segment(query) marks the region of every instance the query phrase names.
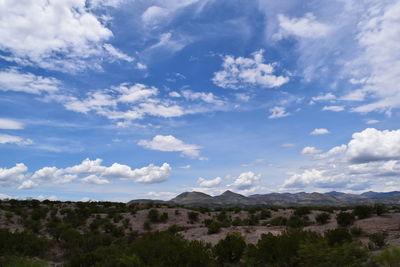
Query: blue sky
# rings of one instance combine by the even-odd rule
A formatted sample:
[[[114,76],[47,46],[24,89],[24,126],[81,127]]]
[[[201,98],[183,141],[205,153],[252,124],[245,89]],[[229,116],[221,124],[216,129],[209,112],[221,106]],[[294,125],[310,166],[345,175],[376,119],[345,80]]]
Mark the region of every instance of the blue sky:
[[[174,0],[154,1],[102,0],[29,0],[16,2],[5,0],[0,5],[0,190],[0,197],[76,200],[100,200],[127,201],[134,198],[155,198],[168,199],[181,192],[194,190],[216,195],[228,189],[247,195],[255,193],[313,191],[325,192],[333,190],[358,193],[369,190],[384,191],[399,190],[400,150],[399,108],[400,104],[400,4],[392,1],[290,1]]]

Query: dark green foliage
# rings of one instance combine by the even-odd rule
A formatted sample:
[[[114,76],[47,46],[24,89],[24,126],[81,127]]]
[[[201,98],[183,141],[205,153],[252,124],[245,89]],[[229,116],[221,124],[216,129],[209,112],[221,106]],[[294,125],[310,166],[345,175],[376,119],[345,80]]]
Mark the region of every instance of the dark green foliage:
[[[298,266],[326,267],[327,266],[332,267],[355,266],[353,267],[364,266],[375,266],[373,265],[367,265],[370,261],[368,251],[361,247],[353,243],[345,243],[333,247],[329,246],[323,241],[318,241],[320,242],[302,244],[298,252]]]
[[[268,221],[267,224],[271,225],[272,226],[279,226],[286,225],[287,221],[287,218],[281,216],[277,216],[279,217],[276,217]]]
[[[379,216],[380,216],[387,212],[387,207],[383,205],[378,204],[377,203],[374,207],[376,215]]]
[[[363,233],[363,230],[359,227],[354,226],[350,228],[350,232],[352,236],[356,237],[360,237]]]
[[[228,234],[225,238],[219,241],[215,246],[213,250],[214,255],[215,255],[217,260],[220,264],[225,263],[235,263],[239,262],[243,254],[246,247],[246,243],[240,233],[233,232]]]
[[[290,230],[277,237],[271,233],[263,234],[261,238],[255,246],[249,246],[246,255],[246,262],[251,266],[296,266],[296,263],[299,249],[301,244],[310,242],[311,243],[315,242],[322,237],[313,232],[298,230]]]
[[[369,239],[372,243],[375,246],[372,248],[381,248],[386,245],[386,241],[388,234],[386,233],[374,233],[369,235]]]
[[[143,224],[143,229],[147,231],[150,231],[151,229],[151,225],[149,221],[147,219]]]
[[[11,233],[4,230],[0,230],[0,256],[21,255],[19,256],[36,257],[34,256],[42,257],[45,255],[51,243],[45,238],[41,238],[34,234],[29,232],[15,233]]]
[[[151,223],[155,223],[159,222],[159,213],[157,209],[153,209],[149,210],[147,217]]]
[[[219,233],[222,226],[223,225],[219,222],[217,221],[212,221],[212,222],[208,224],[207,229],[208,227],[208,234],[212,234]]]
[[[287,226],[293,228],[300,228],[308,225],[309,224],[307,216],[302,217],[295,215],[291,215],[293,216],[290,216],[286,223]]]
[[[315,218],[316,222],[320,225],[326,224],[329,220],[330,218],[330,214],[325,212],[318,214]]]
[[[347,212],[341,212],[337,214],[336,218],[338,225],[342,227],[346,227],[352,225],[354,223],[355,219],[355,217],[353,213]]]
[[[311,213],[311,209],[308,207],[299,207],[294,210],[294,215],[301,216],[307,215]]]
[[[351,242],[352,240],[352,236],[347,228],[336,228],[338,229],[328,230],[324,233],[326,234],[324,234],[328,244],[331,246],[338,245],[340,245],[346,242]]]
[[[167,232],[155,232],[153,233],[147,233],[133,242],[128,249],[128,254],[134,254],[138,256],[145,266],[210,266],[211,262],[212,262],[211,255],[207,248],[197,241],[187,241],[180,236]]]
[[[371,217],[374,211],[374,208],[370,206],[362,205],[355,207],[353,212],[355,216],[357,216],[358,219],[363,219]]]
[[[198,221],[199,213],[191,211],[187,213],[189,221],[191,222],[189,223],[193,223]]]
[[[164,212],[165,213],[162,213],[159,219],[160,222],[164,223],[168,221],[168,213]]]
[[[381,266],[395,267],[400,266],[400,247],[396,246],[391,246],[387,248],[380,253],[376,255],[376,259]]]
[[[263,209],[260,213],[259,215],[259,219],[262,220],[266,219],[271,217],[271,212],[272,211]]]

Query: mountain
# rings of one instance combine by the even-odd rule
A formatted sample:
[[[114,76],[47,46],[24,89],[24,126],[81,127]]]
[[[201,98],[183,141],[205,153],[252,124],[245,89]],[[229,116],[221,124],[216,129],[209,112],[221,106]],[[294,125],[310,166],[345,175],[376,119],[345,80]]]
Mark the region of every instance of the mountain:
[[[161,203],[188,206],[220,207],[235,206],[335,206],[358,205],[381,203],[384,204],[400,204],[400,191],[384,192],[373,192],[371,191],[360,194],[351,194],[333,191],[325,193],[312,192],[312,193],[301,192],[295,193],[279,193],[257,194],[245,196],[228,190],[217,196],[213,196],[200,192],[185,192],[168,201],[142,199],[129,201],[129,203]]]
[[[400,194],[400,191],[383,192],[379,192],[369,191],[361,194],[363,196],[370,198],[381,198],[392,197]]]

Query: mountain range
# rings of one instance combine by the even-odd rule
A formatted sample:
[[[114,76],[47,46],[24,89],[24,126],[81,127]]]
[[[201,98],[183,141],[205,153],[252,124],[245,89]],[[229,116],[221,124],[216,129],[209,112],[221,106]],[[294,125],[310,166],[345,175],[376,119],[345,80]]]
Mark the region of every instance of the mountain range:
[[[220,195],[213,196],[200,192],[186,192],[182,193],[168,201],[145,199],[138,199],[130,201],[129,203],[160,203],[187,206],[219,207],[234,206],[344,206],[349,205],[372,204],[380,203],[381,204],[390,204],[395,205],[400,204],[400,191],[384,192],[375,192],[371,191],[360,194],[351,194],[334,191],[325,193],[320,193],[316,192],[310,193],[303,192],[295,193],[279,193],[257,194],[246,196],[228,190]]]

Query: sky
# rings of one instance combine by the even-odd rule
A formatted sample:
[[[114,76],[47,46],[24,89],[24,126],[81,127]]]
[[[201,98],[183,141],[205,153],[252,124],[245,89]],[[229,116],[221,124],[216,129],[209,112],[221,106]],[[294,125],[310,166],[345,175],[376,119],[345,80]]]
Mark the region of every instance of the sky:
[[[140,198],[169,199],[184,191],[200,191],[214,196],[228,190],[246,195],[276,192],[318,192],[339,191],[353,193],[400,190],[400,48],[400,2],[381,0],[284,1],[258,0],[3,0],[0,6],[0,198],[28,198],[83,201],[92,200],[125,201]]]

